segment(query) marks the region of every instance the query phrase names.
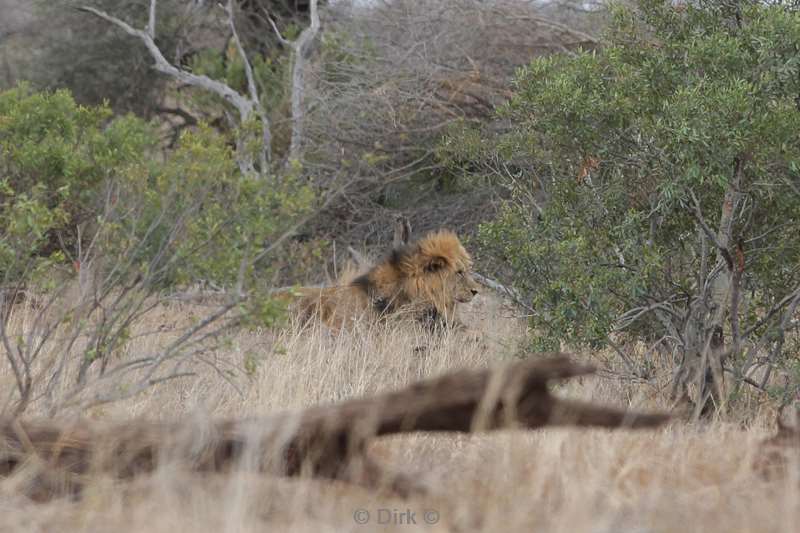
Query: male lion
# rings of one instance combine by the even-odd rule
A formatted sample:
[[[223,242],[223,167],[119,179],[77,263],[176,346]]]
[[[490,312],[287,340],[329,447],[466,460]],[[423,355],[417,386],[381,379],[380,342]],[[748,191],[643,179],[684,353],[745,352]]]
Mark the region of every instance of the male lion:
[[[446,326],[464,327],[455,316],[456,303],[469,303],[478,292],[478,286],[470,273],[472,260],[455,233],[445,230],[430,233],[415,242],[397,246],[381,261],[359,276],[345,276],[337,286],[320,288],[303,288],[293,291],[299,298],[293,305],[305,320],[318,316],[330,329],[339,330],[361,319],[376,321],[389,316],[409,316],[423,321],[431,327]]]

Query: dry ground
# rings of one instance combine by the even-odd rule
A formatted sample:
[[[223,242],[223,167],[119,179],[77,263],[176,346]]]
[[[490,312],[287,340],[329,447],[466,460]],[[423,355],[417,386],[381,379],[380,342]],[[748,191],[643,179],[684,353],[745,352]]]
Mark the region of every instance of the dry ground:
[[[410,474],[428,487],[432,495],[403,501],[340,483],[263,477],[254,474],[214,475],[189,474],[165,466],[151,476],[128,484],[97,477],[80,500],[62,499],[43,504],[32,503],[14,491],[19,479],[0,481],[0,531],[216,532],[221,531],[366,531],[643,532],[795,532],[800,530],[800,483],[795,469],[794,478],[766,483],[750,467],[759,440],[771,431],[766,413],[746,428],[720,421],[700,428],[677,422],[662,430],[645,432],[558,429],[470,436],[421,435],[377,441],[371,452],[389,468]],[[157,418],[241,416],[328,402],[397,386],[461,366],[483,366],[515,355],[522,328],[498,302],[484,296],[464,311],[465,318],[486,333],[485,344],[468,344],[457,333],[435,340],[420,332],[400,328],[360,332],[334,337],[323,331],[290,328],[276,336],[254,332],[241,332],[219,358],[240,365],[247,351],[260,350],[264,355],[257,372],[239,394],[211,371],[193,380],[169,382],[134,399],[90,410],[86,416],[106,419],[139,416]],[[558,394],[641,408],[664,407],[662,396],[651,386],[626,384],[600,376],[561,386]],[[162,309],[154,322],[178,321],[186,306]],[[0,391],[13,385],[5,366],[0,374]],[[25,322],[23,310],[13,319],[20,328]]]

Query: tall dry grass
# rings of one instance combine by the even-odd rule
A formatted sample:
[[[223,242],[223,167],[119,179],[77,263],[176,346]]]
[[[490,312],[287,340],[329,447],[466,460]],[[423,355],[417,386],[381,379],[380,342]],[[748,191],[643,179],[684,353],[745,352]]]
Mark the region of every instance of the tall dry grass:
[[[642,432],[559,429],[466,436],[422,435],[388,438],[375,443],[370,452],[389,469],[410,475],[428,488],[430,495],[402,500],[341,483],[268,477],[247,473],[205,475],[185,472],[169,464],[134,482],[118,482],[98,475],[90,481],[81,499],[61,499],[42,504],[30,502],[16,491],[21,481],[13,477],[0,483],[0,531],[162,531],[166,532],[269,531],[420,531],[685,532],[794,532],[800,530],[800,481],[796,467],[787,479],[767,482],[756,475],[750,465],[761,438],[767,434],[767,417],[763,416],[747,427],[719,421],[698,427],[677,422],[662,430]],[[93,408],[83,415],[98,419],[211,417],[252,415],[325,403],[398,386],[459,367],[481,367],[515,355],[523,328],[498,301],[483,297],[462,311],[466,320],[486,334],[484,343],[470,343],[456,332],[438,338],[409,327],[372,327],[334,337],[321,328],[293,326],[281,332],[240,332],[214,357],[230,367],[241,366],[250,353],[262,355],[255,373],[236,390],[209,367],[195,378],[165,383],[129,400]],[[557,394],[640,408],[665,407],[662,397],[650,387],[596,376],[560,386]],[[192,308],[179,305],[159,309],[140,329],[158,332],[158,325],[179,323]],[[130,350],[153,348],[172,337],[167,329]],[[25,309],[12,316],[12,327],[25,328]],[[12,387],[14,379],[3,365],[0,388]]]

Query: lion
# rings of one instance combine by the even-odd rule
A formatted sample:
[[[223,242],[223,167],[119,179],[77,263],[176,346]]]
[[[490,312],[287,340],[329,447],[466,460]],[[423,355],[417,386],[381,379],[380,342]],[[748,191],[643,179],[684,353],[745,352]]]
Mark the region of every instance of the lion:
[[[361,274],[351,272],[343,275],[335,287],[305,287],[286,292],[296,298],[292,306],[305,322],[317,317],[331,329],[338,331],[364,319],[376,322],[392,317],[409,317],[421,321],[433,329],[443,326],[459,328],[465,327],[456,317],[456,304],[470,302],[479,292],[479,286],[472,276],[472,259],[454,232],[446,230],[440,230],[426,235],[415,242],[395,246],[385,258]]]

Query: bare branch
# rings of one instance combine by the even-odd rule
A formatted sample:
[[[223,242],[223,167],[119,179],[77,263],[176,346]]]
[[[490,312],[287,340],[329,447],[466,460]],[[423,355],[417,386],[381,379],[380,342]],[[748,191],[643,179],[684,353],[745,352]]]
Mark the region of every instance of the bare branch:
[[[257,111],[262,121],[262,135],[264,143],[262,154],[262,171],[266,171],[266,164],[269,159],[269,146],[270,136],[269,123],[266,119],[266,115],[260,105],[260,101],[255,90],[255,85],[252,81],[252,69],[248,76],[248,84],[251,91],[250,99],[245,97],[227,85],[204,75],[199,75],[186,71],[171,64],[164,56],[154,41],[155,15],[156,1],[151,0],[148,27],[145,31],[134,28],[124,21],[105,12],[89,6],[77,7],[78,10],[90,13],[117,26],[130,35],[138,38],[143,42],[155,63],[154,67],[157,71],[170,76],[187,85],[204,89],[217,95],[234,106],[238,110],[241,127],[249,120],[254,111]],[[237,150],[237,162],[242,172],[246,174],[256,173],[252,161],[248,154],[240,137],[237,142],[241,150]],[[247,68],[249,64],[244,56],[243,51],[234,28],[234,35],[240,52]]]
[[[473,271],[472,276],[477,282],[503,295],[508,297],[517,305],[521,308],[530,313],[535,313],[534,309],[524,302],[524,300],[518,291],[512,288],[506,286],[497,281]]]
[[[83,6],[78,9],[92,14],[117,26],[130,35],[138,38],[144,43],[155,63],[154,68],[158,71],[171,76],[188,85],[202,88],[216,94],[236,107],[242,119],[247,120],[253,111],[253,104],[227,85],[202,75],[197,75],[178,68],[169,63],[148,33],[134,28],[120,19],[92,7]]]
[[[318,11],[318,0],[310,0],[310,25],[301,32],[300,36],[293,42],[286,40],[280,33],[271,17],[267,17],[280,42],[293,50],[291,110],[292,116],[292,130],[289,153],[289,160],[299,160],[304,133],[303,126],[305,111],[303,103],[305,91],[305,56],[309,48],[320,28],[320,21]]]
[[[630,309],[618,317],[613,331],[621,331],[627,328],[631,325],[638,319],[646,314],[656,310],[660,310],[674,317],[678,314],[669,306],[672,302],[673,298],[672,298],[659,302],[655,302],[645,306],[640,306]]]
[[[789,304],[796,305],[796,303],[800,298],[800,285],[787,295],[776,304],[759,320],[754,324],[745,330],[742,334],[742,338],[746,339],[756,331],[767,323],[777,313],[782,309]]]
[[[252,67],[245,52],[235,26],[232,0],[228,0],[225,9],[228,16],[228,23],[232,36],[235,45],[238,53],[243,62],[249,92],[252,102],[258,102],[258,96]]]
[[[573,28],[540,16],[530,15],[517,15],[512,17],[512,18],[532,21],[547,27],[565,32],[566,33],[574,36],[582,42],[595,44],[599,44],[599,41],[590,35]],[[507,14],[503,13],[507,18]]]
[[[606,336],[606,340],[613,350],[617,353],[624,363],[632,376],[639,377],[638,371],[634,362],[617,343],[613,341],[610,337]]]
[[[256,85],[253,70],[250,62],[246,54],[237,31],[236,30],[232,0],[228,0],[225,8],[228,18],[228,23],[237,51],[243,62],[250,98],[257,113],[262,122],[262,134],[263,148],[261,156],[261,162],[262,172],[266,169],[267,164],[271,159],[271,134],[269,118],[265,112],[261,104]]]
[[[274,31],[280,43],[287,46],[292,47],[292,43],[283,37],[273,19],[268,15],[266,17]]]
[[[412,229],[409,219],[403,215],[398,215],[395,219],[394,223],[393,242],[393,247],[398,248],[407,244],[411,241]]]
[[[155,39],[156,17],[156,10],[157,0],[151,0],[149,10],[147,30],[147,34],[153,39]]]

